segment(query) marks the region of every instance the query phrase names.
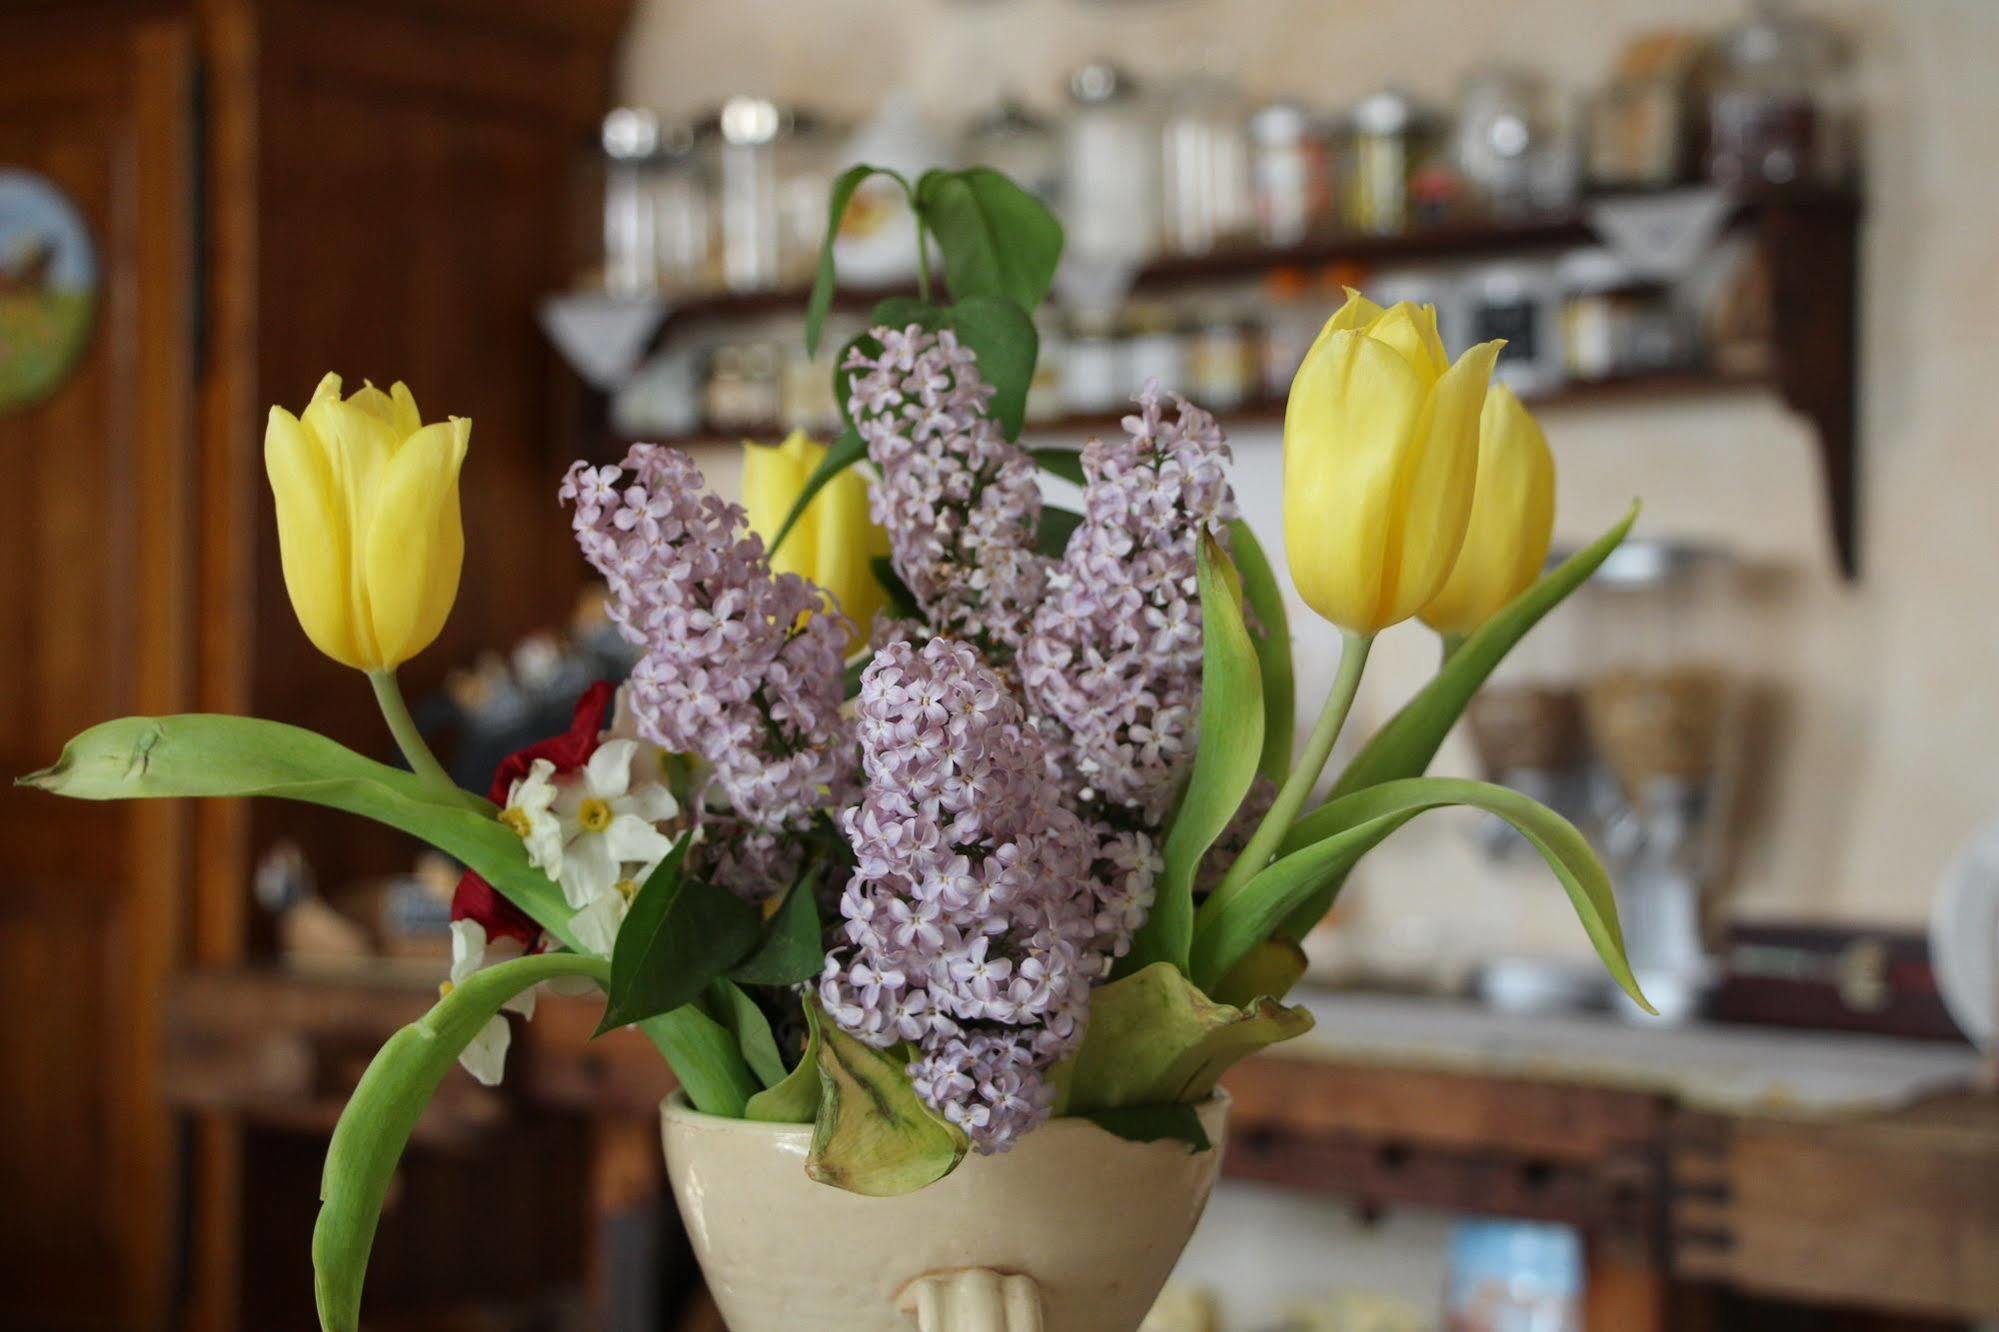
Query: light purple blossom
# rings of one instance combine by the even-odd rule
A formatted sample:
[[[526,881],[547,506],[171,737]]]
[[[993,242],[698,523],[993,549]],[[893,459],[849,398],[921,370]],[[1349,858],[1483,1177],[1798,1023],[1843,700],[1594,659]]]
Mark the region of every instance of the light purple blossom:
[[[661,445],[634,444],[620,467],[572,466],[558,493],[575,507],[572,520],[581,550],[610,586],[610,620],[644,655],[632,672],[628,692],[639,735],[671,751],[698,755],[745,830],[732,842],[718,842],[718,880],[747,897],[765,896],[789,884],[763,875],[781,872],[781,837],[805,830],[816,811],[850,803],[855,759],[851,727],[841,717],[841,656],[850,626],[842,615],[823,611],[822,591],[795,573],[772,574],[760,539],[746,531],[744,510],[705,492],[701,473],[685,454]]]
[[[1001,1151],[1049,1113],[1042,1073],[1081,1039],[1091,984],[1105,973],[1106,957],[1095,948],[1100,898],[1088,875],[1095,844],[1091,833],[1047,781],[1041,740],[997,674],[967,644],[938,637],[919,650],[902,641],[881,649],[863,675],[856,722],[864,780],[861,801],[840,816],[857,863],[839,903],[845,945],[830,952],[819,986],[823,1008],[841,1027],[880,1048],[911,1041],[917,1052],[909,1070],[919,1093],[985,1152]]]
[[[881,479],[871,490],[871,513],[890,534],[892,564],[935,631],[975,643],[996,663],[1012,656],[1041,598],[1048,561],[1033,548],[1041,507],[1033,460],[1007,439],[986,408],[994,389],[980,377],[973,353],[949,330],[933,333],[913,324],[902,330],[878,326],[869,334],[881,348],[876,356],[855,347],[843,367],[853,373],[848,408]]]
[[[1115,822],[1155,829],[1166,816],[1192,761],[1198,710],[1202,639],[1197,577],[1198,542],[1205,531],[1224,539],[1237,510],[1223,470],[1230,452],[1212,415],[1150,384],[1136,400],[1139,411],[1124,418],[1125,439],[1091,441],[1082,454],[1086,478],[1084,521],[1072,535],[1019,655],[1026,702],[1055,751],[1057,769],[1073,797],[1086,809],[1103,811]]]

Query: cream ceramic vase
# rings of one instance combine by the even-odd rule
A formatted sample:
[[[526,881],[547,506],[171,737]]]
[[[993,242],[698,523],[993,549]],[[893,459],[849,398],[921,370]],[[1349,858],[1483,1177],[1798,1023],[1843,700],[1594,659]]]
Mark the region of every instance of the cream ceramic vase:
[[[693,1111],[677,1094],[662,1104],[665,1156],[679,1209],[716,1305],[733,1332],[1136,1332],[1199,1220],[1217,1175],[1227,1118],[1227,1095],[1219,1093],[1198,1110],[1214,1149],[1196,1153],[1178,1140],[1135,1144],[1084,1120],[1063,1118],[1042,1125],[1002,1156],[969,1155],[949,1176],[925,1189],[895,1198],[867,1198],[812,1181],[804,1170],[813,1128],[714,1117]]]

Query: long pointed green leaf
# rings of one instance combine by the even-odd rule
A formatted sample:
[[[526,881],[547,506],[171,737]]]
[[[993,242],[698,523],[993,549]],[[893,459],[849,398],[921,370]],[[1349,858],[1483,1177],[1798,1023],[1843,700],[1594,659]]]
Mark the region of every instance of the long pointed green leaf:
[[[1421,812],[1461,804],[1495,814],[1512,824],[1542,855],[1564,887],[1587,934],[1611,976],[1641,1005],[1648,1004],[1628,966],[1610,878],[1585,838],[1565,818],[1521,794],[1493,784],[1458,779],[1412,778],[1379,784],[1328,803],[1294,827],[1283,846],[1292,848],[1232,893],[1216,892],[1202,906],[1196,916],[1191,975],[1204,989],[1215,985],[1260,941],[1268,937],[1302,903],[1330,883],[1336,886],[1365,853]]]
[[[836,178],[829,196],[827,225],[820,250],[813,287],[808,302],[805,321],[805,343],[808,356],[815,355],[824,320],[830,309],[837,281],[834,252],[839,230],[852,195],[865,180],[876,174],[888,175],[909,191],[908,181],[892,170],[867,164],[856,164]]]
[[[1230,823],[1255,778],[1263,743],[1264,709],[1259,661],[1242,616],[1239,590],[1230,581],[1228,558],[1212,535],[1204,534],[1198,552],[1198,579],[1204,639],[1198,739],[1192,771],[1164,845],[1163,864],[1151,912],[1134,937],[1129,954],[1119,962],[1120,975],[1163,961],[1185,970],[1193,935],[1193,884],[1204,854]]]
[[[785,1080],[787,1072],[768,1018],[753,998],[732,980],[721,978],[710,983],[705,1001],[716,1020],[730,1029],[737,1041],[742,1056],[766,1090]]]
[[[582,975],[606,983],[609,968],[602,960],[567,952],[520,958],[480,970],[455,986],[423,1017],[393,1034],[369,1064],[333,1130],[322,1178],[320,1209],[311,1242],[316,1301],[322,1328],[329,1332],[356,1332],[366,1268],[382,1205],[401,1154],[422,1112],[457,1057],[509,999],[547,979]]]
[[[103,800],[131,798],[269,796],[322,805],[370,818],[421,839],[472,868],[558,940],[575,947],[568,925],[571,913],[558,887],[528,861],[522,839],[496,820],[492,805],[462,792],[463,802],[445,803],[413,774],[366,758],[314,732],[276,722],[217,714],[185,714],[161,717],[127,717],[95,725],[72,739],[54,766],[21,779],[19,783],[73,798]]]
[[[768,550],[773,557],[783,544],[812,500],[824,486],[840,473],[866,455],[866,446],[861,436],[849,425],[828,447],[824,457],[803,486],[769,545]]]
[[[759,943],[761,923],[755,908],[726,890],[681,870],[691,835],[683,835],[639,891],[618,933],[613,955],[609,997],[598,1035],[687,1005],[749,954]]]
[[[1038,355],[1038,331],[1024,308],[1003,296],[973,295],[957,300],[949,307],[942,322],[975,356],[980,377],[995,390],[986,407],[1008,440],[1017,439],[1024,425],[1026,400]]]
[[[638,1029],[660,1050],[695,1110],[726,1118],[741,1117],[750,1098],[761,1090],[761,1085],[744,1058],[735,1035],[698,1006],[690,1003],[638,1023]]]
[[[1473,633],[1464,642],[1434,678],[1367,742],[1338,778],[1328,798],[1332,800],[1379,783],[1422,775],[1474,694],[1510,649],[1540,620],[1585,581],[1623,540],[1639,515],[1636,502],[1623,520],[1543,577]],[[1304,901],[1283,926],[1285,936],[1300,941],[1323,917],[1340,885],[1335,879]]]
[[[812,1123],[816,1119],[821,1097],[821,1075],[818,1064],[822,1043],[819,1012],[815,1004],[806,1001],[802,1006],[808,1029],[807,1045],[798,1063],[782,1081],[751,1097],[741,1117],[762,1122],[791,1123]]]
[[[814,866],[792,887],[763,930],[763,937],[753,952],[729,972],[732,978],[738,982],[768,985],[793,985],[815,978],[825,959],[815,888],[820,866]]]
[[[1252,631],[1263,687],[1264,726],[1263,747],[1257,771],[1280,785],[1289,771],[1295,735],[1295,686],[1291,637],[1285,600],[1275,571],[1249,524],[1239,519],[1230,525],[1232,555],[1242,580],[1244,598],[1257,623]]]
[[[1079,486],[1087,485],[1086,474],[1081,459],[1081,451],[1063,447],[1052,446],[1032,449],[1030,455],[1038,467],[1057,477]]]

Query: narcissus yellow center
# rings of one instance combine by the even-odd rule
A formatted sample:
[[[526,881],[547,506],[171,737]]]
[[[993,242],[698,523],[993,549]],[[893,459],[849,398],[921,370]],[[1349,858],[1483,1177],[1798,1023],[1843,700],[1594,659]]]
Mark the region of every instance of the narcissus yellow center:
[[[614,884],[615,890],[628,902],[634,899],[640,888],[640,884],[632,878],[622,878]]]
[[[524,839],[528,836],[531,830],[531,819],[526,811],[517,807],[509,806],[500,811],[499,820],[506,826]]]
[[[578,823],[584,830],[592,832],[602,832],[610,826],[614,816],[613,811],[608,801],[597,797],[588,797],[581,802],[577,812]]]
[[[455,989],[455,983],[449,980],[445,980],[439,984],[439,997],[442,998],[448,997]]]

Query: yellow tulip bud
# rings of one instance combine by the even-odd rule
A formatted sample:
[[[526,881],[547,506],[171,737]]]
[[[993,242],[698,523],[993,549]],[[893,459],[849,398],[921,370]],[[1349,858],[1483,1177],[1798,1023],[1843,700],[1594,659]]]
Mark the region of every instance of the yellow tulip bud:
[[[858,468],[848,467],[832,479],[814,496],[771,561],[773,572],[796,572],[826,591],[856,626],[847,648],[850,654],[864,643],[875,613],[886,605],[886,596],[873,571],[873,561],[890,553],[888,534],[869,517],[867,480]],[[742,488],[750,528],[769,545],[810,477],[826,456],[826,448],[796,430],[779,446],[745,443]]]
[[[435,641],[455,599],[464,554],[457,482],[472,423],[459,417],[425,427],[407,387],[397,382],[387,395],[370,385],[343,400],[339,376],[326,375],[300,418],[274,406],[267,424],[264,461],[275,498],[283,573],[296,615],[315,647],[343,664],[365,671],[391,670]]]
[[[1546,557],[1552,533],[1556,491],[1554,460],[1540,427],[1510,389],[1497,383],[1488,390],[1480,420],[1480,444],[1471,517],[1459,558],[1442,591],[1419,612],[1421,620],[1443,635],[1467,635],[1536,581]]]
[[[1371,634],[1414,615],[1443,589],[1464,541],[1477,472],[1480,412],[1501,342],[1480,343],[1451,363],[1438,335],[1434,308],[1404,302],[1384,310],[1354,293],[1328,322],[1293,379],[1284,425],[1284,509],[1288,562],[1299,594],[1316,613],[1351,633]]]

